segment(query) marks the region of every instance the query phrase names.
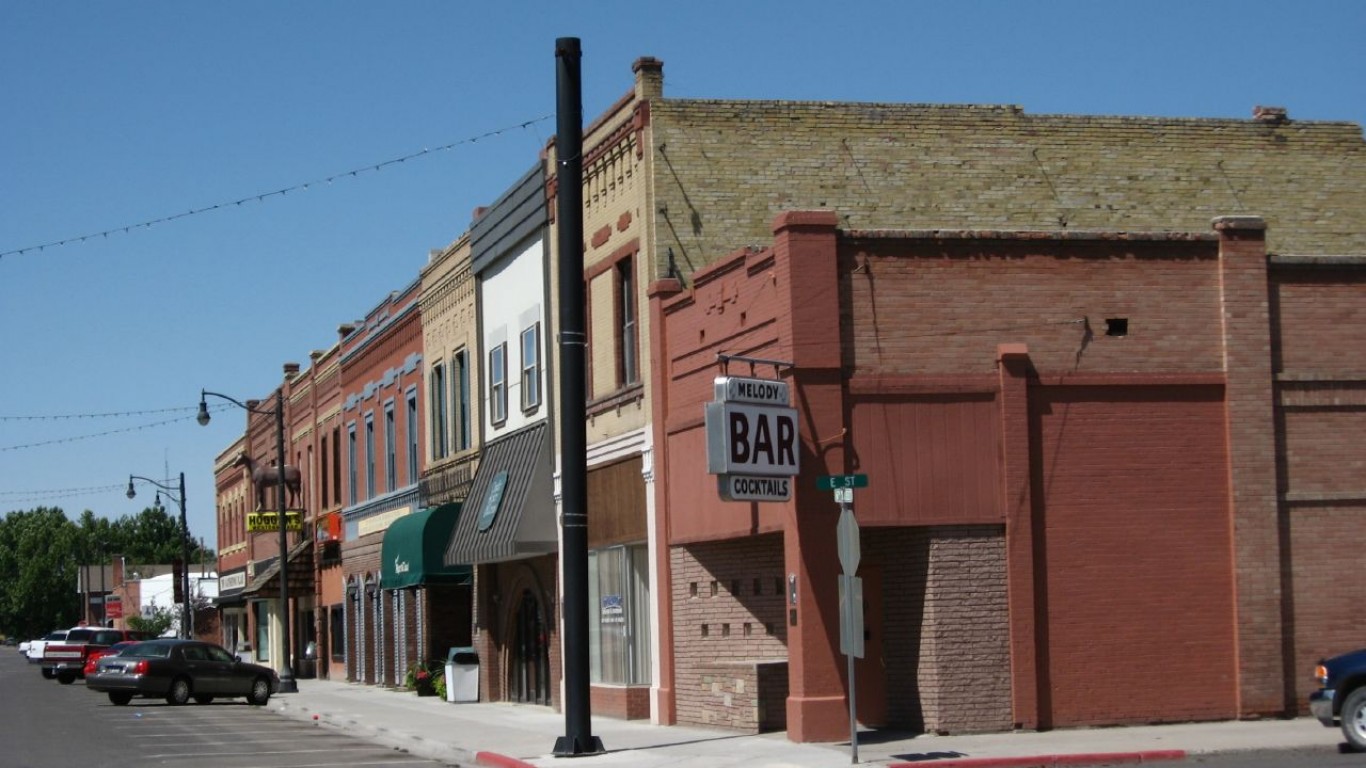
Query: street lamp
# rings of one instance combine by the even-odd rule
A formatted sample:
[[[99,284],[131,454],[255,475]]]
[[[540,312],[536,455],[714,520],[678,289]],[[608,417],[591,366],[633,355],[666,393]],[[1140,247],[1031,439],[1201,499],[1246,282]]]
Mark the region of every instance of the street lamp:
[[[271,415],[275,416],[277,435],[277,476],[276,489],[279,532],[279,568],[282,633],[284,641],[284,655],[279,673],[279,693],[294,693],[298,690],[291,663],[291,646],[289,597],[288,592],[288,552],[286,526],[285,466],[286,462],[284,434],[284,410],[283,387],[276,390],[276,406],[273,410],[255,408],[224,394],[202,390],[197,420],[200,425],[208,425],[211,419],[205,398],[212,396],[228,401],[249,412],[262,415]]]
[[[160,506],[160,495],[163,491],[177,503],[180,511],[182,567],[179,576],[182,598],[182,608],[180,637],[189,638],[192,615],[189,581],[189,535],[186,514],[184,472],[179,474],[179,485],[178,490],[150,478],[130,474],[129,482],[126,494],[129,499],[136,498],[134,480],[141,480],[152,484],[160,489],[157,494],[157,506]]]

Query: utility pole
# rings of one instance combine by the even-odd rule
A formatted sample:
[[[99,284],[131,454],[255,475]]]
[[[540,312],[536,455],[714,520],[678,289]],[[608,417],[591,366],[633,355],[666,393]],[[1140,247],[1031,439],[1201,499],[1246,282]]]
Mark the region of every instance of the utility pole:
[[[561,370],[559,379],[561,482],[563,545],[561,556],[564,590],[562,657],[564,666],[566,735],[557,739],[553,753],[558,756],[579,756],[604,752],[601,741],[591,733],[591,717],[588,600],[586,387],[585,383],[586,345],[583,274],[581,50],[579,38],[565,37],[556,39],[557,104],[556,171],[557,184],[559,335]]]

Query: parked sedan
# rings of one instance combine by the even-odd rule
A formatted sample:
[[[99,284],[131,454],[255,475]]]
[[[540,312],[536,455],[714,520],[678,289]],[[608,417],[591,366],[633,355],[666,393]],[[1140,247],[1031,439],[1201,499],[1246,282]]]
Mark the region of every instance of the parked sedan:
[[[106,693],[113,705],[126,705],[135,697],[164,698],[169,705],[182,705],[192,699],[201,704],[207,704],[218,698],[245,697],[252,705],[265,705],[271,695],[278,690],[279,680],[273,669],[242,661],[220,646],[195,640],[173,639],[157,639],[134,644],[115,655],[103,656],[97,663],[93,674],[87,675],[86,684],[89,689]]]

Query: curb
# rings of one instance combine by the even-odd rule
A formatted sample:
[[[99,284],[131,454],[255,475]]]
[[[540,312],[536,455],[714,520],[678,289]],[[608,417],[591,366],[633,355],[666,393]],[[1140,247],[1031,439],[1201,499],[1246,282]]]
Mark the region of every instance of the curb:
[[[476,761],[479,765],[490,766],[490,768],[536,768],[535,766],[519,759],[510,757],[496,753],[481,751],[475,754]]]
[[[1012,756],[969,758],[952,758],[927,762],[894,762],[889,764],[889,768],[923,768],[927,765],[945,768],[1053,768],[1057,766],[1073,766],[1128,763],[1133,764],[1186,759],[1186,750],[1150,750],[1134,752],[1105,752],[1025,756]]]

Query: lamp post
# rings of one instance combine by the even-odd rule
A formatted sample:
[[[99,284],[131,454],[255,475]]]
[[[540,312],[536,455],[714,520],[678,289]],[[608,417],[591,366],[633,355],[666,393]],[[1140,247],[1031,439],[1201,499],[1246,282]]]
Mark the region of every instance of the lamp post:
[[[278,518],[279,548],[279,569],[282,634],[284,642],[284,654],[279,672],[279,693],[296,693],[298,689],[291,662],[291,644],[288,581],[288,553],[286,519],[285,470],[286,460],[284,434],[284,410],[283,387],[276,389],[276,406],[273,410],[255,408],[224,394],[202,390],[197,420],[200,425],[207,425],[211,420],[205,398],[211,396],[226,400],[251,413],[275,416],[277,439],[277,471],[276,494]]]
[[[189,583],[189,535],[186,516],[185,487],[184,473],[180,472],[178,490],[150,478],[130,474],[128,487],[126,492],[127,498],[132,499],[136,496],[134,480],[140,480],[151,484],[159,488],[156,506],[160,506],[160,493],[164,492],[178,503],[180,514],[181,536],[181,559],[182,565],[178,576],[182,597],[180,637],[185,638],[191,637],[192,610]]]
[[[102,540],[99,545],[100,585],[101,603],[99,627],[103,628],[106,626],[107,606],[107,594],[105,590],[105,569],[104,564],[105,546]]]

